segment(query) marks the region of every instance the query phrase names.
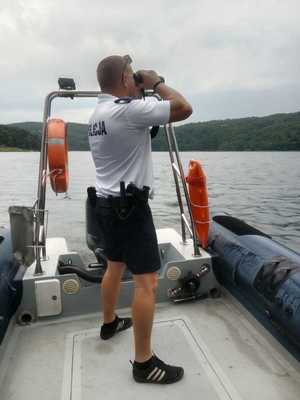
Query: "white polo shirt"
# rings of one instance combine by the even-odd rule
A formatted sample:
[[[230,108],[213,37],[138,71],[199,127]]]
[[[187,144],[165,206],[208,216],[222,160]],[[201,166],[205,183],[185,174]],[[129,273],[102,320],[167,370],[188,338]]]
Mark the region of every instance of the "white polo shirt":
[[[139,188],[146,186],[150,187],[150,196],[152,199],[154,193],[153,182],[154,184],[151,148],[151,137],[149,131],[149,127],[155,125],[163,125],[168,123],[170,114],[170,101],[159,101],[151,96],[144,99],[135,99],[126,104],[116,103],[117,97],[107,94],[99,94],[98,103],[89,121],[89,143],[96,170],[96,186],[97,196],[104,197],[120,195],[120,182],[124,181],[126,187],[131,181]]]

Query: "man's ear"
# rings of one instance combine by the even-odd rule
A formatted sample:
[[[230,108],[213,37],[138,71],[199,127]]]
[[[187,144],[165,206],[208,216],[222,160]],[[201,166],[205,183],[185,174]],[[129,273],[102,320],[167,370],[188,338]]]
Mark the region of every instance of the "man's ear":
[[[123,81],[122,79],[124,87],[127,88],[128,88],[128,74],[124,73],[123,76]]]

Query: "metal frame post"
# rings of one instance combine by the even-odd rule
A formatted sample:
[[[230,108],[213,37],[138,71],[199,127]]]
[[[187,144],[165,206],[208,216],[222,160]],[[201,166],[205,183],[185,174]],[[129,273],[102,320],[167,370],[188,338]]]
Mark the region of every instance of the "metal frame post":
[[[35,274],[44,274],[41,265],[41,248],[42,250],[42,256],[44,260],[46,256],[46,236],[44,223],[45,219],[46,185],[47,179],[47,158],[48,154],[47,137],[47,123],[51,113],[51,104],[54,99],[58,97],[71,98],[77,97],[88,98],[98,97],[100,93],[99,91],[74,91],[60,90],[49,93],[46,97],[44,105],[43,124],[41,144],[41,152],[39,166],[38,188],[37,195],[37,200],[35,204],[35,235],[34,244],[36,260]]]
[[[60,90],[49,93],[46,97],[44,105],[43,122],[41,145],[41,152],[39,166],[38,188],[37,195],[37,200],[34,207],[35,217],[35,233],[34,244],[36,260],[35,274],[43,274],[41,263],[41,249],[43,259],[46,259],[46,243],[45,220],[46,187],[47,177],[47,160],[48,156],[47,135],[47,123],[51,113],[51,105],[53,100],[58,97],[74,99],[75,97],[82,98],[93,98],[98,97],[101,92],[97,91]],[[191,208],[183,170],[179,155],[178,147],[173,126],[170,124],[164,126],[167,139],[168,147],[176,189],[177,197],[181,215],[181,220],[182,240],[186,244],[186,232],[185,228],[187,227],[193,239],[195,255],[200,255],[200,251],[197,245],[195,227],[193,222]],[[191,228],[189,225],[184,213],[183,205],[178,178],[181,178],[182,183],[191,221]],[[173,151],[175,152],[176,159],[178,167],[176,166]],[[154,93],[148,93],[145,95],[151,95],[158,98]]]
[[[192,215],[192,210],[187,187],[186,183],[183,169],[180,157],[174,128],[172,124],[168,124],[164,126],[167,139],[168,147],[173,174],[175,183],[178,202],[180,210],[181,217],[181,221],[182,237],[183,243],[186,243],[186,234],[185,227],[187,227],[193,239],[194,255],[197,256],[201,255],[200,250],[197,243],[197,238],[195,226]],[[191,225],[189,225],[185,215],[183,205],[179,183],[179,179],[180,177],[186,202],[188,209],[190,220]],[[177,163],[176,166],[173,153],[174,151]]]

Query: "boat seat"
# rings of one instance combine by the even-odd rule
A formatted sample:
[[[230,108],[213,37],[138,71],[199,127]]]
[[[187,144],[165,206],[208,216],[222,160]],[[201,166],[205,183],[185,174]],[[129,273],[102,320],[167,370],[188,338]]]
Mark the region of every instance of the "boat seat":
[[[88,198],[86,200],[86,242],[88,247],[95,255],[97,259],[98,263],[104,265],[106,268],[107,261],[106,257],[103,252],[104,246],[104,237],[96,218],[94,206],[93,208]]]

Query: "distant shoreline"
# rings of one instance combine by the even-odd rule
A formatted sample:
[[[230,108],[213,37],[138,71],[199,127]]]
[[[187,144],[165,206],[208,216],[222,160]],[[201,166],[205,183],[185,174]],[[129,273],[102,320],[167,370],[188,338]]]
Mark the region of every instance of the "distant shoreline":
[[[0,152],[34,152],[34,150],[30,150],[22,149],[15,147],[0,147]]]
[[[253,153],[256,152],[279,152],[283,153],[294,152],[300,152],[300,150],[291,150],[293,149],[287,150],[180,150],[179,148],[180,153],[191,152],[205,152],[210,153],[215,152],[224,153],[249,152]],[[26,150],[18,148],[1,148],[0,146],[0,152],[19,152],[17,153],[24,152],[28,153],[31,152],[41,152],[38,150]],[[90,152],[90,150],[70,150],[67,152]],[[165,153],[169,151],[165,150],[154,150],[151,152],[158,153]]]
[[[275,114],[263,117],[252,117],[236,119],[228,119],[184,124],[176,127],[175,131],[179,149],[182,151],[203,151],[212,152],[219,151],[238,152],[242,151],[246,152],[267,151],[300,151],[300,112],[292,113]],[[41,122],[21,122],[8,125],[0,125],[0,145],[5,148],[9,147],[16,148],[29,149],[35,151],[39,151],[41,147],[41,135],[43,127]],[[89,151],[87,131],[87,125],[69,122],[68,127],[69,132],[68,137],[69,151]],[[152,142],[152,151],[168,151],[167,143],[163,129]]]

